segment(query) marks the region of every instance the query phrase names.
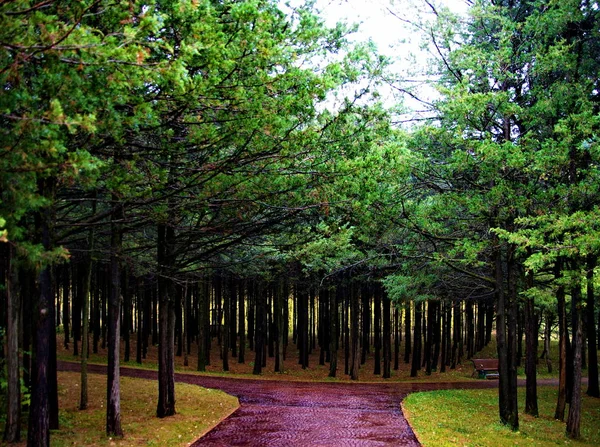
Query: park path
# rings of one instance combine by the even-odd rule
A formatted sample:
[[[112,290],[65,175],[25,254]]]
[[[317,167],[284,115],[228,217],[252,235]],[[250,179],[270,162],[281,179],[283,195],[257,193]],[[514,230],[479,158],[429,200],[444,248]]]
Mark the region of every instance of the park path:
[[[416,446],[420,445],[402,412],[400,405],[403,398],[411,392],[456,388],[489,388],[497,386],[497,381],[420,383],[335,383],[280,381],[225,378],[176,373],[176,381],[217,389],[238,397],[240,406],[234,413],[193,444],[192,447],[212,446],[216,447],[243,446],[251,447],[360,446],[370,447],[381,446]],[[156,380],[157,373],[153,371],[122,367],[120,375]],[[59,369],[79,371],[79,363],[59,362]],[[95,365],[88,365],[90,373],[105,373],[106,367]]]

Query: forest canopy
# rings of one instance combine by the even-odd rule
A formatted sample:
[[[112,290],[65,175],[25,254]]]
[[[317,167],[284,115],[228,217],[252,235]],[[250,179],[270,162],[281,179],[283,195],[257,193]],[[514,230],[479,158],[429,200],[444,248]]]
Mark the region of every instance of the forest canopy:
[[[256,353],[254,372],[259,375],[267,351],[283,372],[284,353],[292,333],[303,367],[308,366],[308,352],[318,344],[334,378],[340,341],[345,347],[345,372],[355,379],[372,341],[376,357],[375,373],[390,377],[392,365],[398,369],[399,337],[404,327],[405,356],[414,377],[421,369],[452,368],[487,344],[495,331],[500,380],[500,421],[517,430],[516,367],[524,356],[528,390],[526,412],[537,415],[535,387],[539,332],[560,338],[560,387],[555,418],[563,420],[568,401],[567,435],[578,438],[582,364],[589,366],[588,394],[598,397],[596,269],[600,245],[599,202],[600,46],[597,1],[475,0],[463,17],[429,0],[421,3],[426,15],[405,16],[401,2],[390,3],[391,14],[423,36],[432,57],[426,76],[437,95],[428,101],[371,42],[355,42],[353,25],[326,26],[314,2],[284,5],[274,0],[41,1],[0,2],[0,153],[0,234],[1,324],[8,385],[5,439],[15,442],[20,436],[21,397],[19,364],[25,362],[31,399],[28,445],[48,445],[49,429],[59,421],[52,404],[56,390],[56,327],[61,327],[81,361],[84,382],[89,334],[95,350],[101,333],[108,343],[107,434],[121,435],[119,407],[119,346],[136,333],[140,358],[150,335],[159,348],[159,418],[175,414],[174,347],[183,334],[198,345],[198,371],[206,368],[217,326],[224,371],[231,355],[243,363],[246,345]],[[399,125],[398,113],[417,101],[424,108],[409,125]],[[408,99],[391,101],[391,89]]]

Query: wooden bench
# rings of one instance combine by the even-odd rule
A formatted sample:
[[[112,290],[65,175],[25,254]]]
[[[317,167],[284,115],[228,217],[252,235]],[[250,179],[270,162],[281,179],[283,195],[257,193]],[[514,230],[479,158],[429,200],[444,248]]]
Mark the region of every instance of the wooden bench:
[[[499,379],[498,364],[498,359],[470,359],[473,363],[474,367],[474,371],[472,376],[478,375],[478,378],[483,379]]]

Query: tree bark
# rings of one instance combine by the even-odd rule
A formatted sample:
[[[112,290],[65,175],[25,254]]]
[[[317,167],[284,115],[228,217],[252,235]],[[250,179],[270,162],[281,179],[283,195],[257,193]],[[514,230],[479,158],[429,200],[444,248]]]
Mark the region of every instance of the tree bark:
[[[169,271],[173,264],[175,234],[172,227],[162,224],[158,225],[158,263],[159,275],[158,280],[159,320],[158,373],[158,394],[157,417],[161,418],[171,416],[176,413],[175,404],[174,373],[174,334],[175,330],[174,293],[172,281],[168,279]]]
[[[8,244],[2,244],[6,262],[2,274],[5,278],[5,294],[7,306],[6,351],[7,384],[6,395],[6,419],[3,440],[9,443],[15,443],[20,441],[21,423],[21,386],[20,381],[19,342],[20,298],[18,290],[18,275],[14,260],[13,246]]]
[[[380,292],[380,288],[376,285],[374,292],[374,370],[373,375],[381,375],[381,360],[382,338],[381,330],[382,310],[382,297]]]
[[[564,420],[566,405],[566,392],[567,382],[566,378],[567,372],[567,339],[568,337],[566,315],[565,290],[563,285],[558,285],[556,294],[557,300],[557,308],[559,332],[559,380],[557,402],[554,418],[563,422]],[[562,261],[558,259],[555,266],[555,278],[558,279],[562,276]]]
[[[338,352],[338,348],[339,338],[338,333],[339,313],[338,304],[339,300],[338,296],[341,295],[341,286],[338,286],[334,292],[330,292],[329,315],[330,313],[330,335],[329,339],[330,343],[330,360],[329,377],[336,377],[337,372]]]
[[[256,308],[256,323],[254,340],[255,350],[255,360],[253,370],[253,374],[258,375],[262,373],[262,363],[264,347],[265,333],[266,294],[261,284],[259,286],[255,296]]]
[[[411,370],[410,377],[416,377],[420,368],[421,356],[421,350],[422,338],[421,334],[422,306],[422,302],[416,301],[414,302],[415,314],[414,341],[414,348],[412,354],[412,359]]]
[[[404,363],[408,364],[410,361],[410,357],[412,352],[411,339],[411,303],[406,301],[405,306],[405,318],[404,322],[405,338]]]
[[[245,364],[245,349],[246,339],[245,316],[245,289],[243,280],[238,282],[239,289],[238,294],[239,300],[238,321],[240,342],[239,343],[238,359],[238,363]]]
[[[537,417],[539,416],[537,393],[537,358],[538,336],[537,316],[535,312],[534,299],[528,296],[525,302],[525,325],[526,347],[526,362],[525,366],[526,380],[526,394],[525,413]],[[533,287],[533,282],[532,273],[528,273],[528,287]]]
[[[581,304],[581,289],[579,284],[575,284],[571,290],[573,321],[575,326],[573,329],[573,377],[571,393],[571,399],[568,416],[566,424],[566,433],[569,438],[574,439],[580,438],[581,410],[582,401],[581,397],[582,361],[583,325]]]
[[[391,378],[391,335],[390,331],[391,313],[391,301],[387,295],[382,290],[381,286],[378,286],[378,293],[382,295],[383,313],[383,373],[382,378]]]
[[[596,256],[589,255],[587,259],[587,269],[586,278],[587,288],[586,292],[587,296],[586,306],[587,320],[588,357],[589,355],[588,368],[588,385],[586,394],[591,397],[600,397],[600,392],[598,376],[598,363],[596,337],[595,314],[594,316],[595,302],[594,277],[594,270],[596,266]]]
[[[63,325],[63,329],[64,339],[63,344],[65,349],[69,350],[70,328],[70,310],[69,301],[70,279],[70,274],[71,266],[69,265],[65,265],[63,271],[63,298],[62,303]]]
[[[360,306],[359,301],[360,297],[357,288],[352,286],[351,297],[351,312],[350,317],[352,358],[350,374],[351,380],[358,380],[361,360],[360,341]]]
[[[504,288],[504,278],[502,262],[502,254],[500,245],[498,238],[494,236],[494,241],[496,246],[494,250],[494,259],[496,288],[495,292],[497,313],[496,326],[496,332],[499,374],[499,413],[501,423],[508,424],[510,419],[509,398],[509,366],[506,327],[506,296]]]
[[[123,436],[120,417],[120,371],[119,367],[120,343],[120,310],[121,306],[120,259],[122,248],[122,235],[121,222],[124,218],[122,205],[117,205],[113,214],[111,221],[110,291],[108,303],[108,354],[107,377],[107,398],[106,431],[107,435]],[[118,201],[117,197],[113,195],[113,201]]]

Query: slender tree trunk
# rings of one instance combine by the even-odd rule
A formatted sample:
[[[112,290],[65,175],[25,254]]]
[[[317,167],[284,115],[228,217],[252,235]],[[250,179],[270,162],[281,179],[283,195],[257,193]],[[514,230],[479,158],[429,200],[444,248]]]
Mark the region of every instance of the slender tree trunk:
[[[238,293],[239,303],[238,317],[239,335],[240,339],[238,357],[238,363],[245,363],[246,336],[245,319],[245,289],[243,280],[238,282],[239,289]]]
[[[573,333],[573,378],[571,394],[571,398],[566,426],[566,433],[569,438],[574,439],[580,438],[581,410],[582,401],[581,390],[582,368],[582,357],[583,329],[581,298],[581,290],[579,284],[575,284],[571,291],[572,299],[572,305],[571,303],[574,324]]]
[[[20,300],[17,269],[14,264],[13,245],[3,244],[0,250],[5,251],[2,255],[7,262],[2,271],[5,281],[3,281],[6,286],[4,291],[7,306],[6,349],[7,386],[6,391],[6,419],[3,440],[9,443],[15,443],[20,441],[21,423],[21,386],[20,382],[19,341]]]
[[[358,380],[359,374],[361,356],[360,345],[360,305],[359,301],[360,297],[356,287],[353,287],[351,293],[351,312],[350,317],[352,352],[352,358],[350,374],[351,380]]]
[[[81,281],[77,276],[78,268],[76,264],[71,264],[72,271],[73,285],[74,292],[72,296],[71,330],[73,345],[73,354],[75,357],[79,355],[79,348],[78,343],[81,338],[81,316],[80,287]]]
[[[376,286],[374,292],[374,370],[373,375],[381,375],[381,360],[382,338],[381,330],[382,310],[382,297],[380,291],[380,287]]]
[[[259,285],[255,298],[256,308],[256,324],[254,342],[255,340],[255,359],[253,371],[253,374],[258,375],[262,373],[262,364],[264,347],[265,333],[266,293],[261,285]]]
[[[122,331],[124,339],[125,344],[124,357],[124,361],[127,362],[130,360],[130,354],[131,348],[130,344],[131,322],[132,304],[131,299],[131,295],[129,285],[129,271],[125,270],[123,274],[123,294],[124,298],[123,321]]]
[[[587,296],[586,308],[587,318],[587,328],[588,350],[589,359],[588,364],[588,385],[586,395],[593,397],[600,397],[600,392],[598,376],[598,363],[596,337],[595,314],[594,316],[595,302],[594,279],[594,270],[596,266],[596,257],[589,255],[587,259],[587,271],[586,278],[587,288],[586,292]]]
[[[421,334],[422,306],[422,302],[416,301],[414,302],[415,314],[415,322],[416,322],[414,330],[414,347],[412,355],[411,373],[410,374],[411,377],[416,377],[420,368],[421,360],[421,350],[422,338]]]
[[[437,371],[440,353],[441,335],[440,319],[441,317],[441,303],[438,299],[432,303],[434,304],[433,317],[432,326],[433,324],[432,332],[432,336],[433,352],[431,369],[434,371]]]
[[[495,247],[494,254],[496,289],[496,306],[497,310],[496,329],[497,348],[499,372],[499,413],[501,423],[508,424],[510,420],[509,395],[509,349],[507,346],[506,323],[506,296],[504,288],[504,277],[502,265],[502,256],[500,244],[498,238],[494,237]]]
[[[80,389],[80,397],[79,410],[85,410],[88,406],[88,374],[87,369],[89,353],[89,312],[90,300],[91,278],[93,265],[92,262],[92,252],[93,248],[90,248],[90,254],[85,259],[83,288],[80,292],[81,297],[80,301],[82,305],[83,317],[82,343],[81,348],[82,355],[81,356]],[[90,247],[93,247],[93,233],[90,229],[90,235],[88,236]]]
[[[558,285],[556,294],[557,300],[557,308],[559,331],[559,381],[557,401],[554,418],[561,421],[564,421],[566,405],[566,392],[567,382],[566,378],[567,372],[567,339],[568,337],[566,315],[565,290],[563,285]],[[556,261],[555,272],[556,279],[561,278],[562,263],[560,259]]]
[[[230,313],[229,317],[230,323],[228,328],[230,332],[229,341],[231,352],[232,359],[233,358],[237,357],[237,294],[237,290],[235,278],[231,277],[229,281],[230,305]]]
[[[397,306],[395,306],[394,313],[394,364],[393,368],[397,371],[399,368],[400,345],[401,341],[401,325],[400,323],[402,319],[402,315],[400,311]]]
[[[203,284],[198,291],[198,331],[197,354],[198,355],[197,362],[197,371],[205,372],[206,368],[206,361],[207,345],[206,338],[210,339],[209,330],[209,304],[210,298]]]
[[[120,264],[120,259],[122,248],[122,237],[121,222],[124,216],[122,206],[118,205],[113,213],[111,221],[110,291],[108,302],[108,354],[107,377],[107,398],[106,431],[107,435],[123,436],[120,417],[120,368],[119,362],[120,348],[120,309],[121,305]],[[117,202],[118,198],[113,195],[113,202]]]
[[[33,350],[34,356],[31,403],[29,417],[27,447],[48,447],[50,440],[49,368],[50,364],[50,340],[54,324],[53,316],[51,310],[53,296],[50,266],[42,266],[39,272],[38,280],[39,288],[39,297],[36,307],[34,343]],[[36,217],[36,227],[41,228],[41,239],[44,249],[48,251],[51,247],[50,224],[49,211],[40,211]],[[46,181],[40,181],[44,185],[40,188],[43,194],[48,194]]]
[[[371,320],[371,298],[370,287],[365,284],[361,288],[362,316],[362,324],[361,361],[361,365],[365,364],[367,355],[370,353],[370,342]]]
[[[229,349],[230,347],[231,303],[232,298],[231,293],[230,281],[220,278],[220,279],[223,298],[223,308],[224,312],[223,329],[221,352],[223,371],[229,371]]]
[[[63,329],[64,339],[63,344],[65,349],[69,350],[70,328],[70,310],[69,302],[70,280],[70,265],[66,265],[63,270],[63,298],[62,303],[63,325]]]
[[[330,292],[329,315],[330,313],[330,335],[329,339],[330,343],[330,362],[329,377],[336,377],[337,372],[338,350],[339,337],[338,332],[339,313],[338,304],[340,300],[338,298],[341,293],[341,286],[338,286],[334,292]]]
[[[508,379],[509,413],[508,425],[513,431],[517,431],[519,427],[517,391],[517,367],[519,363],[518,358],[518,336],[517,321],[519,316],[518,311],[517,277],[516,270],[516,262],[514,259],[514,247],[510,246],[507,258],[507,274],[509,296],[508,305],[507,343],[508,351],[508,371],[509,375]]]
[[[328,340],[328,333],[326,328],[329,327],[328,304],[329,299],[328,290],[323,288],[319,290],[318,296],[319,298],[319,303],[318,334],[318,341],[320,349],[319,358],[319,365],[324,367],[326,359],[329,355],[328,350],[329,345]]]
[[[387,295],[383,291],[379,285],[378,287],[379,293],[383,295],[382,299],[383,309],[383,378],[391,378],[391,335],[390,331],[391,313],[391,301]]]
[[[248,309],[247,313],[248,323],[248,346],[250,350],[254,350],[254,341],[256,329],[255,328],[256,301],[256,281],[252,280],[248,287]]]
[[[409,301],[405,305],[405,321],[404,319],[405,341],[404,363],[408,364],[410,362],[410,358],[412,350],[411,343],[411,305]]]
[[[174,248],[173,246],[175,237],[173,228],[160,224],[158,228],[158,261],[159,275],[158,279],[159,321],[158,372],[158,394],[157,417],[161,418],[175,415],[174,368],[174,339],[175,319],[173,302],[175,297],[172,282],[168,279],[169,273],[168,269],[172,267],[173,263]]]
[[[461,342],[461,336],[460,338],[461,330],[460,306],[460,302],[455,300],[452,304],[453,320],[453,326],[451,358],[450,368],[455,369],[460,360],[459,359],[459,346]]]
[[[467,354],[467,359],[472,358],[474,353],[474,331],[475,327],[473,319],[474,317],[473,304],[470,300],[465,303],[465,314],[467,330],[466,344]]]
[[[534,299],[528,296],[525,302],[525,325],[526,347],[526,362],[525,366],[526,380],[526,394],[525,413],[536,417],[539,415],[537,393],[537,359],[538,335],[537,316],[535,312]],[[527,273],[527,284],[528,288],[533,287],[533,273]]]

